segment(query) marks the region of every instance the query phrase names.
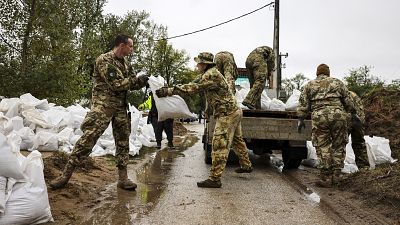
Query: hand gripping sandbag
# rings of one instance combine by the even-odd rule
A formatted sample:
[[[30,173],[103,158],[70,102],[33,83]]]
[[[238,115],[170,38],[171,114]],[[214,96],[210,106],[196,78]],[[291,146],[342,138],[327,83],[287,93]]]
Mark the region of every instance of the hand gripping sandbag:
[[[169,118],[188,118],[193,116],[183,98],[177,95],[162,98],[158,98],[156,94],[153,94],[154,99],[158,112],[158,121],[163,121]],[[153,93],[160,88],[164,86],[164,78],[160,76],[155,77],[151,75],[148,81],[150,88]]]

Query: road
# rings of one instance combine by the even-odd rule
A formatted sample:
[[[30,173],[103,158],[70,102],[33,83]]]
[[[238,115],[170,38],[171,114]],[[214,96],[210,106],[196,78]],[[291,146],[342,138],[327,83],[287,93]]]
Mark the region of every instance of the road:
[[[228,165],[223,175],[221,189],[201,189],[196,186],[196,182],[208,178],[209,165],[204,164],[204,154],[200,140],[196,144],[183,152],[184,157],[176,158],[166,180],[166,188],[153,209],[139,220],[139,224],[248,224],[337,224],[318,204],[318,196],[305,192],[295,187],[273,166],[269,164],[267,160],[253,156],[252,159],[255,169],[252,174],[236,174],[233,170],[239,165]],[[189,125],[187,129],[196,131],[201,141],[203,125]]]
[[[204,163],[204,153],[201,138],[203,131],[203,124],[192,123],[184,126],[190,130],[190,135],[186,135],[184,140],[180,141],[184,146],[172,151],[166,148],[161,150],[150,149],[140,163],[128,165],[130,178],[138,184],[138,189],[134,192],[125,191],[117,188],[115,183],[109,184],[101,194],[101,198],[97,200],[96,206],[86,213],[87,217],[81,224],[88,225],[106,224],[111,225],[123,225],[140,224],[144,225],[163,224],[186,225],[190,224],[207,225],[230,224],[234,225],[249,224],[253,225],[262,224],[316,224],[320,225],[329,224],[397,224],[383,215],[388,212],[385,208],[372,208],[367,205],[356,194],[333,188],[316,188],[314,183],[317,179],[318,169],[302,167],[296,170],[280,172],[279,155],[272,155],[271,159],[250,154],[250,158],[253,163],[254,171],[249,174],[238,174],[233,171],[239,165],[227,165],[222,177],[222,189],[205,189],[197,187],[196,182],[208,178],[209,166]]]

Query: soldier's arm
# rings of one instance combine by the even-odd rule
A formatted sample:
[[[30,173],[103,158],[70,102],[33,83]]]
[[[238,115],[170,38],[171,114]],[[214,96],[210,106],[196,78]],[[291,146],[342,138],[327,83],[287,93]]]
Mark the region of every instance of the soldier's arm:
[[[201,77],[201,79],[196,83],[190,83],[182,85],[178,85],[174,87],[172,93],[175,94],[183,96],[189,94],[193,94],[198,93],[201,91],[218,88],[217,82],[212,81],[212,74],[206,74]]]
[[[103,59],[99,59],[97,60],[96,61],[96,67],[100,75],[107,84],[112,91],[125,91],[131,89],[132,83],[132,79],[130,78],[125,78],[122,74],[122,73],[118,68],[108,61]]]
[[[350,93],[346,86],[345,87],[344,83],[339,80],[338,79],[339,84],[340,85],[338,85],[340,89],[339,89],[342,96],[341,101],[343,105],[345,110],[350,113],[352,114],[356,114],[356,109],[355,104],[352,99],[350,95]]]
[[[308,85],[306,85],[303,90],[300,96],[299,100],[299,104],[297,108],[297,116],[300,118],[306,118],[308,114],[309,112],[310,114],[311,104],[310,100],[308,97]]]

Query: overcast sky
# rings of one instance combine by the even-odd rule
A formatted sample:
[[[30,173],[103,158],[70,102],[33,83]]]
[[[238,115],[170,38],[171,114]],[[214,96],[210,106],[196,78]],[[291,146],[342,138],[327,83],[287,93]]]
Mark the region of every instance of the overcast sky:
[[[289,54],[288,58],[281,60],[286,64],[286,68],[282,69],[282,78],[291,77],[298,73],[302,73],[313,80],[316,68],[321,62],[330,65],[332,76],[343,78],[350,69],[365,65],[372,66],[372,74],[388,82],[394,79],[400,79],[400,0],[292,0],[280,0],[280,52]],[[104,12],[122,16],[129,10],[147,11],[154,22],[168,27],[168,35],[173,36],[193,31],[217,24],[254,10],[271,2],[260,0],[108,0]],[[256,47],[264,45],[273,46],[273,21],[274,9],[268,7],[248,16],[216,28],[192,35],[170,40],[175,49],[184,49],[192,58],[200,52],[208,51],[214,54],[223,50],[233,52],[238,67],[244,67],[247,55]],[[189,66],[193,68],[195,63],[191,60]]]

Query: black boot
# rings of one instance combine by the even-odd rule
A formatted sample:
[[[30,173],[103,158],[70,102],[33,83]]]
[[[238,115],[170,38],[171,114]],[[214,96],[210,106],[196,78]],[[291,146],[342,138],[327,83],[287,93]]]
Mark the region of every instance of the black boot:
[[[156,141],[157,143],[156,149],[157,147],[157,149],[161,149],[161,141]]]
[[[171,149],[175,149],[175,148],[172,141],[169,141],[168,143],[168,147]]]
[[[208,179],[203,181],[197,182],[197,186],[200,188],[220,188],[222,185],[220,180],[216,181],[210,180],[212,179]]]
[[[243,168],[242,167],[235,169],[235,172],[238,173],[250,173],[254,170],[253,169],[252,167],[247,168]]]

